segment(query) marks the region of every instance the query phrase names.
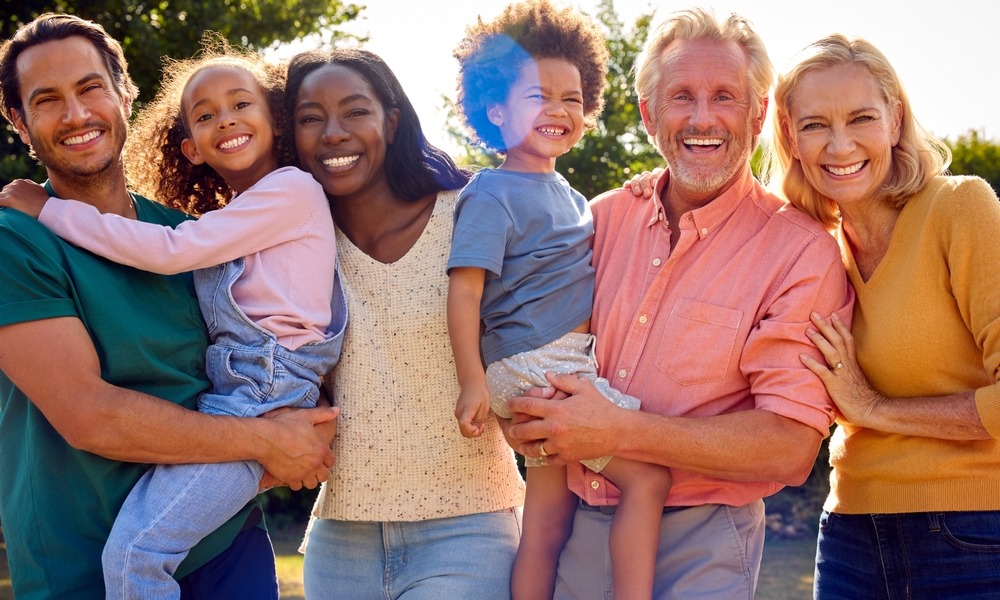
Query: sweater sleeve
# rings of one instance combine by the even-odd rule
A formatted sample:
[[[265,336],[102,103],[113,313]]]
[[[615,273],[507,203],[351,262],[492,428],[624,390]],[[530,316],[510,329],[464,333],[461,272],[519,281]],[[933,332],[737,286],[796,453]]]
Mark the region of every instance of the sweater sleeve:
[[[300,237],[317,217],[317,211],[327,206],[322,189],[311,176],[297,169],[285,168],[273,172],[233,199],[225,208],[207,213],[197,220],[185,221],[173,228],[101,213],[92,206],[78,201],[53,199],[46,203],[38,219],[60,237],[89,251],[124,265],[161,274],[174,274],[224,263]]]
[[[981,178],[960,178],[955,189],[955,202],[950,204],[949,214],[941,216],[942,226],[949,230],[945,239],[951,285],[960,312],[977,344],[982,350],[984,368],[995,383],[977,389],[975,395],[976,404],[982,423],[994,438],[1000,438],[1000,296],[996,289],[1000,276],[1000,203],[990,186]]]

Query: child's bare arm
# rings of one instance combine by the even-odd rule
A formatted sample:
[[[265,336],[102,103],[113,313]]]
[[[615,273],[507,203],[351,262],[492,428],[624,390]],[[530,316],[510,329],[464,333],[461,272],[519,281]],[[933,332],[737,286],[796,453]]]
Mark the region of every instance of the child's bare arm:
[[[462,433],[465,437],[476,437],[481,434],[489,411],[489,396],[480,351],[480,308],[485,276],[485,270],[478,268],[463,267],[451,269],[447,306],[449,334],[456,365],[456,372],[461,391],[454,411]]]
[[[44,187],[30,180],[18,179],[7,184],[0,192],[0,206],[15,209],[37,219],[44,205],[49,199],[49,195]]]

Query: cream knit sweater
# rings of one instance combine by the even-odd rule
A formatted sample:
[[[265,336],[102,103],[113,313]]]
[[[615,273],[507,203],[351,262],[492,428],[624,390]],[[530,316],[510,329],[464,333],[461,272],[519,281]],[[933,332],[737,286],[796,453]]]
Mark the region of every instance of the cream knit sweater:
[[[341,409],[337,436],[332,446],[337,462],[321,490],[313,511],[314,517],[356,521],[414,521],[492,511],[523,505],[523,486],[514,457],[493,417],[480,438],[462,438],[453,414],[459,391],[446,322],[447,275],[445,267],[449,252],[457,190],[440,193],[425,231],[406,255],[392,264],[383,264],[366,255],[338,230],[337,243],[350,314],[342,356],[332,378],[331,396]]]

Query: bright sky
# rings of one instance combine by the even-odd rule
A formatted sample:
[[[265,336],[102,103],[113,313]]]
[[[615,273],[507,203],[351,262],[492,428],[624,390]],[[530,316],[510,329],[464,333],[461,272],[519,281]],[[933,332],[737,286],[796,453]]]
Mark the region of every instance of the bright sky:
[[[1000,51],[995,44],[1000,14],[1000,3],[966,0],[906,2],[902,0],[844,0],[837,2],[810,0],[707,0],[690,4],[641,0],[615,0],[616,10],[628,28],[637,16],[661,6],[657,15],[662,18],[671,11],[695,5],[714,9],[720,16],[735,11],[749,18],[763,38],[777,70],[781,71],[802,47],[833,32],[865,37],[883,51],[900,75],[919,120],[932,134],[953,139],[972,128],[992,139],[1000,138],[1000,78],[997,67]],[[367,6],[349,30],[370,36],[364,47],[380,55],[395,72],[419,114],[424,131],[432,143],[446,149],[453,146],[444,129],[445,116],[442,95],[454,99],[457,67],[451,51],[463,37],[465,26],[480,16],[486,21],[496,16],[510,0],[359,0]],[[570,5],[594,15],[598,0],[552,0],[559,5]]]

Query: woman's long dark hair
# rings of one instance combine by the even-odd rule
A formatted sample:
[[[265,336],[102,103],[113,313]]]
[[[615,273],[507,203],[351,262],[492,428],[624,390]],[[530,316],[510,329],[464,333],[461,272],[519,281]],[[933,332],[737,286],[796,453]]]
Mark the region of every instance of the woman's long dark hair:
[[[298,92],[305,78],[313,72],[327,65],[339,65],[350,69],[363,78],[376,94],[385,111],[397,109],[399,114],[394,140],[387,149],[383,168],[393,193],[412,202],[431,193],[463,187],[469,180],[470,172],[457,166],[449,155],[429,143],[422,132],[417,114],[395,75],[380,57],[368,51],[359,49],[335,49],[330,51],[316,50],[300,53],[292,58],[288,65],[285,102],[288,115],[294,115]]]

